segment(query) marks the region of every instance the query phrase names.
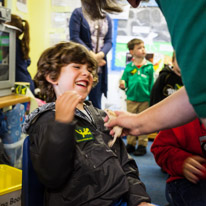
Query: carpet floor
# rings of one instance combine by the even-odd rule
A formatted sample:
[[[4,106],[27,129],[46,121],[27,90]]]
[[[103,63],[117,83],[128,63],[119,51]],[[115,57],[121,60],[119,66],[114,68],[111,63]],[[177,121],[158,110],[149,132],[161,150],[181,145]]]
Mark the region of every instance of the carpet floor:
[[[165,206],[169,204],[166,200],[165,195],[165,185],[168,174],[162,172],[160,168],[156,163],[154,159],[153,155],[150,151],[150,148],[153,142],[149,140],[148,144],[147,149],[147,154],[143,156],[137,156],[131,155],[135,160],[138,166],[140,174],[140,178],[145,185],[146,187],[147,192],[150,196],[152,200],[152,203],[156,204],[160,206]],[[125,143],[126,145],[126,139],[125,141],[124,139]]]

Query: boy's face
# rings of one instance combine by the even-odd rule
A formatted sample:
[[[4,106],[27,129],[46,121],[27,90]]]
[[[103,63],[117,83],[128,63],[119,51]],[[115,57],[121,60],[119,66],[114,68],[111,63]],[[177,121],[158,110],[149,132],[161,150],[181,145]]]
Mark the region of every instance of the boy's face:
[[[58,97],[61,93],[62,94],[67,91],[76,91],[81,97],[82,95],[82,100],[85,100],[91,89],[93,84],[93,76],[91,72],[93,68],[89,68],[87,64],[86,64],[71,63],[66,66],[62,67],[61,70],[59,77],[56,82],[57,82],[56,88],[57,87],[58,87],[57,91],[58,89],[59,94],[57,94]]]
[[[146,52],[145,48],[144,43],[139,43],[141,44],[136,45],[138,44],[135,45],[133,50],[130,50],[131,55],[135,58],[135,57],[138,58],[144,58],[146,56]]]

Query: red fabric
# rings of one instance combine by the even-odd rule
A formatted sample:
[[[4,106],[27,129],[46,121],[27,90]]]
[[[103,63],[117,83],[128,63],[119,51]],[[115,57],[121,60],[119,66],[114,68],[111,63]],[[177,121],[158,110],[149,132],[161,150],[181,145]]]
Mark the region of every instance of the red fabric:
[[[202,151],[199,139],[199,137],[206,135],[206,131],[202,125],[200,125],[199,120],[195,118],[195,120],[185,125],[176,128],[160,131],[152,144],[151,151],[154,155],[156,161],[158,165],[170,175],[170,178],[166,181],[168,182],[172,181],[176,179],[184,178],[182,171],[182,166],[185,159],[190,156],[197,155],[201,156],[205,158]]]

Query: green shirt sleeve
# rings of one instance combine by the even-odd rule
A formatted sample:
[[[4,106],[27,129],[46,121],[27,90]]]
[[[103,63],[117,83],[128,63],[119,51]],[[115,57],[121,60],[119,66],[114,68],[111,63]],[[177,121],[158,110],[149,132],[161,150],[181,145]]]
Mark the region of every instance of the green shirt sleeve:
[[[206,117],[206,56],[205,58],[206,52],[206,0],[199,0],[194,2],[193,0],[156,0],[167,22],[169,31],[170,32],[173,48],[175,49],[176,53],[177,60],[180,67],[183,81],[184,84],[189,97],[189,100],[196,112],[199,117]]]

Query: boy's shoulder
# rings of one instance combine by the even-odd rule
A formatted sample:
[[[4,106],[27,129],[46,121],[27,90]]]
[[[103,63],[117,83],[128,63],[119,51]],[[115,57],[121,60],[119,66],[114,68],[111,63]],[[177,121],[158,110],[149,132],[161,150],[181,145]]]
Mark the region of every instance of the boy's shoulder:
[[[134,65],[133,62],[134,61],[131,61],[127,63],[126,66],[126,67],[130,67]]]
[[[51,111],[55,111],[55,102],[51,102],[53,103],[48,103],[40,107],[39,107],[32,112],[28,115],[26,117],[22,127],[22,131],[23,133],[27,133],[30,126],[37,121],[38,118],[44,114],[45,114],[45,112]]]
[[[134,68],[135,66],[133,62],[132,61],[128,63],[127,62],[125,69],[126,70],[130,70]]]
[[[107,115],[105,111],[96,107],[94,107],[91,101],[85,100],[84,103],[89,109],[91,112],[92,110],[92,115],[95,115],[100,116],[98,115],[105,117]]]
[[[144,67],[149,68],[153,68],[153,66],[152,62],[151,62],[147,60],[145,65],[143,65]]]
[[[164,65],[164,66],[160,72],[159,71],[159,76],[168,76],[169,75],[176,76],[175,72],[173,70],[171,65],[165,64]]]

